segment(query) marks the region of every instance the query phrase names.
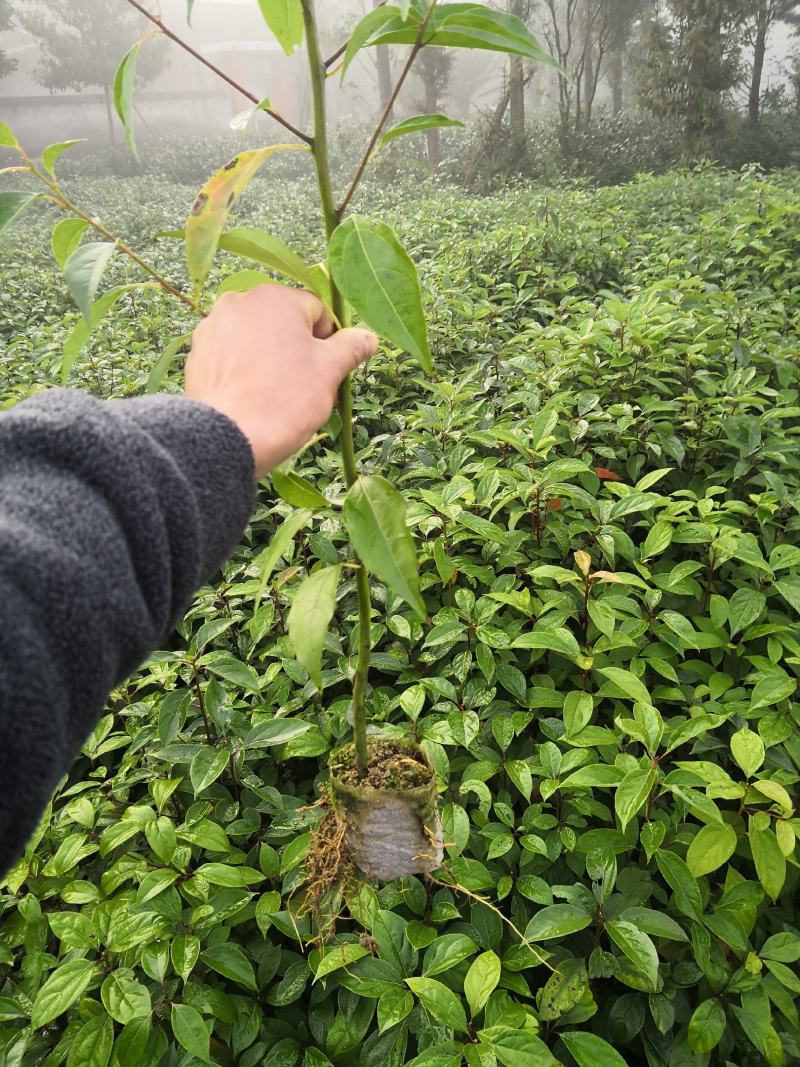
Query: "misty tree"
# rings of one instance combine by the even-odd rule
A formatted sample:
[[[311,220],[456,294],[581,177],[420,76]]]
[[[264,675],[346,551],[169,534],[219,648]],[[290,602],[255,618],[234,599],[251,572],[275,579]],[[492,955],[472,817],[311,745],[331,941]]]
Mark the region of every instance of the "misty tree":
[[[0,0],[0,33],[8,31],[11,27],[12,23],[12,14],[8,0]],[[16,67],[16,61],[9,56],[4,50],[0,49],[0,79],[11,73]]]
[[[420,51],[413,72],[422,84],[423,99],[417,103],[418,108],[426,114],[436,114],[441,111],[451,78],[454,61],[453,51],[435,47],[427,47]],[[441,146],[440,129],[432,128],[426,132],[428,161],[434,170],[441,164]]]
[[[559,113],[562,139],[566,138],[573,124],[576,130],[591,119],[600,80],[606,69],[610,55],[624,45],[641,5],[630,0],[545,0],[546,14],[545,37],[551,52],[568,74],[559,76]]]
[[[664,8],[657,7],[648,19],[641,58],[638,65],[638,87],[640,100],[654,113],[679,119],[683,123],[685,151],[690,160],[699,158],[711,151],[722,126],[724,115],[724,95],[742,81],[742,53],[745,25],[752,12],[752,0],[669,0]]]
[[[139,31],[143,31],[143,21],[138,14],[117,0],[47,0],[47,4],[32,0],[24,0],[17,14],[17,22],[40,43],[39,61],[33,73],[38,83],[53,92],[98,88],[104,93],[110,141],[115,143],[115,129],[111,93],[115,71],[126,47]],[[165,57],[163,50],[152,41],[149,47],[143,49],[137,67],[137,76],[143,82],[152,79],[162,67]]]
[[[625,81],[625,57],[635,29],[646,6],[648,0],[617,0],[616,4],[611,5],[609,24],[609,49],[607,78],[611,91],[611,103],[613,115],[619,114],[623,107],[623,97]]]
[[[382,112],[390,101],[393,85],[393,81],[390,51],[388,47],[382,46],[375,49],[376,55],[375,59],[377,70],[380,106]],[[377,9],[382,5],[383,0],[373,0],[373,7]],[[386,121],[391,121],[391,112]]]
[[[523,59],[517,56],[510,56],[509,83],[509,101],[512,142],[516,150],[520,153],[524,152],[526,143],[525,91],[526,87],[525,66]],[[508,12],[517,17],[527,24],[531,14],[532,0],[508,0]]]
[[[748,116],[751,122],[757,122],[760,115],[763,73],[769,35],[776,22],[800,22],[800,0],[756,0],[755,9],[748,27],[748,37],[753,49],[753,58],[748,101]]]

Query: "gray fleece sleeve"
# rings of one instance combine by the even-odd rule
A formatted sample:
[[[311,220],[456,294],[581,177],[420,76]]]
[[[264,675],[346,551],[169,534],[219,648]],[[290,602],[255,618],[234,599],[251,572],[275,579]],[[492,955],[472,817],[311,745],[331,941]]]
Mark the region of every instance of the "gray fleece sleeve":
[[[250,446],[235,424],[209,407],[178,396],[103,402],[73,391],[55,390],[39,395],[0,415],[0,832],[0,873],[21,854],[59,778],[67,771],[96,722],[111,689],[133,671],[169,634],[197,588],[211,577],[234,548],[247,523],[255,498],[254,462]]]

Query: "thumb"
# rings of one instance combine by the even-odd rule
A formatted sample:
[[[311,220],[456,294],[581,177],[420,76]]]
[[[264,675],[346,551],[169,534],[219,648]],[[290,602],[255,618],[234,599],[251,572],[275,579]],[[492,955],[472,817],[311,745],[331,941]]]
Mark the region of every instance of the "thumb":
[[[343,378],[374,355],[378,348],[378,339],[375,334],[367,330],[355,328],[348,328],[339,331],[323,342],[326,350],[326,358],[334,362]]]

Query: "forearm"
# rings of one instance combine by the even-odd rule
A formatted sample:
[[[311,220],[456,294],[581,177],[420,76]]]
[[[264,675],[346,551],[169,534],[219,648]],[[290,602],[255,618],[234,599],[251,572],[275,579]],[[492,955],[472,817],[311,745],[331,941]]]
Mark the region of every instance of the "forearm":
[[[74,393],[55,391],[24,402],[0,419],[0,871],[21,851],[59,777],[67,770],[102,710],[108,692],[164,640],[198,586],[212,575],[236,544],[249,517],[255,490],[252,451],[234,423],[209,408],[177,396],[105,403]]]

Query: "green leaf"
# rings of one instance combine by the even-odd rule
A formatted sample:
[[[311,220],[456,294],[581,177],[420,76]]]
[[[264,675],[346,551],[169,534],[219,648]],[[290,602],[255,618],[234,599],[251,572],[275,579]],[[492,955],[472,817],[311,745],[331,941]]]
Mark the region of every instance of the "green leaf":
[[[225,747],[215,749],[204,745],[193,758],[190,767],[190,778],[194,792],[196,796],[216,781],[228,765],[231,755],[230,750]]]
[[[422,620],[427,612],[419,588],[416,551],[412,536],[406,524],[406,509],[401,495],[391,483],[381,476],[361,476],[349,490],[344,502],[343,519],[355,551],[366,568],[412,608]]]
[[[177,974],[186,982],[199,958],[201,945],[199,937],[192,935],[184,935],[180,934],[175,937],[171,945],[170,952],[173,966]]]
[[[760,736],[747,728],[743,728],[733,735],[731,739],[731,751],[735,761],[750,780],[764,763],[766,751],[764,743]]]
[[[80,247],[71,254],[64,267],[65,278],[70,294],[86,319],[91,320],[91,307],[103,276],[116,250],[116,245],[111,242],[94,242]]]
[[[191,334],[185,334],[170,340],[165,346],[161,355],[148,376],[146,390],[148,394],[154,394],[158,392],[172,364],[178,355],[191,342]]]
[[[728,619],[730,627],[730,632],[732,637],[747,628],[759,618],[766,607],[766,597],[762,592],[750,587],[744,587],[737,590],[730,599],[728,610]]]
[[[329,502],[318,489],[306,480],[291,471],[287,472],[274,468],[270,475],[275,492],[285,501],[294,507],[313,510],[332,507]]]
[[[501,961],[494,951],[486,951],[476,958],[471,965],[464,980],[464,989],[473,1019],[481,1012],[499,983],[501,974]]]
[[[560,1067],[559,1063],[542,1040],[529,1031],[507,1029],[504,1033],[498,1034],[491,1032],[491,1040],[487,1042],[502,1067]]]
[[[492,51],[515,55],[554,66],[558,66],[518,17],[492,10],[480,4],[438,4],[425,32],[425,41],[427,45]],[[419,33],[419,23],[414,20],[406,21],[398,7],[386,7],[383,18],[367,17],[354,30],[345,58],[344,71],[362,47],[397,44],[402,45],[415,44]],[[379,12],[370,12],[374,17]]]
[[[460,121],[451,119],[441,114],[433,114],[429,115],[421,115],[410,117],[398,123],[389,129],[383,136],[380,143],[381,147],[400,137],[428,130],[434,128],[442,128],[447,127],[464,128],[464,123]]]
[[[228,292],[248,292],[257,287],[266,284],[271,284],[271,279],[262,271],[246,269],[227,276],[217,289],[214,297],[215,301]]]
[[[797,683],[795,679],[782,671],[769,674],[759,680],[752,691],[752,709],[773,705],[795,694],[797,690]]]
[[[523,633],[513,641],[511,647],[531,650],[540,649],[553,651],[573,659],[580,654],[580,649],[576,640],[570,631],[563,627],[557,627],[552,629],[540,628],[528,633]]]
[[[149,1016],[152,1009],[150,994],[148,988],[121,971],[114,971],[105,979],[101,988],[101,999],[111,1018],[124,1025],[136,1018]]]
[[[590,723],[593,714],[594,706],[591,694],[580,691],[574,691],[567,694],[564,701],[563,712],[564,725],[568,736],[578,735],[582,729]]]
[[[341,576],[341,564],[318,571],[306,578],[295,595],[288,617],[288,634],[295,656],[303,666],[318,689],[322,690],[321,662],[324,645],[336,606],[336,596]]]
[[[689,917],[699,921],[703,910],[700,888],[685,862],[672,852],[658,850],[656,854],[656,862],[663,877],[673,890],[676,905],[681,912]]]
[[[617,1052],[615,1048],[602,1038],[589,1032],[577,1031],[570,1031],[561,1033],[561,1039],[579,1067],[627,1067],[626,1060]]]
[[[206,282],[220,239],[221,234],[231,210],[253,177],[276,151],[303,148],[296,145],[277,145],[240,153],[213,176],[198,194],[186,223],[185,236],[187,261],[194,299],[198,299]]]
[[[139,1067],[143,1062],[152,1030],[151,1018],[138,1018],[125,1026],[116,1041],[114,1048],[115,1061],[118,1061],[119,1067]]]
[[[617,766],[602,764],[593,764],[578,769],[561,781],[560,788],[612,788],[618,786],[624,776],[622,771]]]
[[[618,786],[615,798],[615,809],[623,831],[645,803],[652,790],[657,778],[657,772],[652,768],[638,769],[627,773]]]
[[[197,1010],[189,1005],[172,1003],[170,1020],[174,1036],[183,1049],[187,1051],[190,1055],[206,1063],[211,1063],[210,1054],[210,1037],[203,1018]]]
[[[60,965],[48,978],[37,993],[31,1012],[31,1025],[35,1031],[51,1022],[69,1009],[84,993],[93,979],[95,972],[95,965],[91,960],[77,959]]]
[[[21,191],[0,191],[0,234],[9,227],[34,201],[40,198],[40,194],[33,194]]]
[[[525,940],[535,943],[541,941],[564,937],[582,930],[591,925],[593,920],[590,912],[580,905],[566,903],[551,905],[540,910],[530,921],[525,931]]]
[[[51,237],[51,247],[52,253],[59,267],[63,270],[68,259],[79,245],[90,224],[84,220],[79,218],[67,218],[59,221],[54,228]]]
[[[204,879],[212,885],[233,888],[238,888],[264,881],[265,877],[261,872],[249,867],[236,867],[221,863],[209,863],[201,865],[194,873]]]
[[[735,851],[737,844],[737,836],[733,827],[725,823],[715,823],[702,827],[693,840],[688,850],[686,860],[688,869],[696,877],[704,876],[716,870],[728,861]]]
[[[648,690],[638,677],[631,672],[621,668],[610,667],[599,669],[599,673],[608,679],[616,689],[621,691],[624,695],[635,702],[648,704],[652,705],[653,701]]]
[[[688,1030],[688,1041],[691,1051],[699,1055],[710,1053],[719,1043],[726,1028],[726,1017],[724,1009],[720,1000],[715,997],[704,1000],[695,1010],[690,1020]]]
[[[628,907],[620,913],[620,918],[631,923],[641,930],[650,935],[671,940],[687,941],[688,937],[680,925],[674,920],[663,912],[643,907]]]
[[[659,963],[657,951],[650,937],[631,923],[625,920],[606,922],[605,929],[612,940],[637,969],[643,973],[652,987],[653,991],[657,989],[659,978]]]
[[[285,519],[272,537],[268,546],[254,561],[254,566],[260,573],[259,589],[256,598],[256,605],[260,602],[270,578],[281,557],[298,532],[303,528],[308,525],[312,518],[312,510],[301,510]]]
[[[309,731],[311,727],[309,723],[294,719],[283,719],[273,718],[253,726],[244,739],[245,748],[252,749],[272,747],[284,744],[301,736]]]
[[[77,143],[81,143],[80,139],[76,140],[69,140],[49,145],[41,154],[40,160],[43,169],[55,177],[55,166],[62,154]],[[82,221],[84,220],[72,220],[64,220],[65,221]]]
[[[106,1067],[110,1060],[114,1041],[114,1026],[111,1018],[101,1012],[88,1019],[75,1036],[70,1046],[65,1067]]]
[[[760,882],[765,891],[773,901],[778,900],[786,879],[786,861],[775,834],[771,829],[757,829],[751,817],[748,835],[756,871]]]
[[[658,521],[649,531],[641,549],[641,557],[644,561],[661,554],[671,544],[674,533],[674,526],[670,523],[663,521]]]
[[[329,258],[331,271],[336,285],[366,324],[397,347],[412,354],[427,373],[432,373],[432,360],[418,274],[414,264],[390,227],[385,224],[374,224],[361,217],[355,216],[348,219],[336,229],[330,241]]]
[[[0,121],[0,147],[18,148],[19,145],[17,140],[10,128],[6,123]]]
[[[437,980],[425,977],[405,978],[406,983],[412,991],[419,999],[426,1011],[444,1025],[460,1032],[466,1032],[468,1027],[464,1008],[459,997],[449,988]]]
[[[240,132],[246,129],[254,115],[261,111],[266,111],[271,110],[272,104],[270,98],[263,98],[258,104],[239,113],[230,121],[229,125],[232,130]]]
[[[139,158],[135,140],[134,117],[134,94],[137,60],[144,39],[136,43],[123,58],[116,71],[113,83],[113,96],[115,108],[124,128],[127,144],[135,158]]]
[[[267,25],[288,57],[291,56],[302,43],[304,36],[304,25],[302,8],[300,0],[258,0],[260,10]]]
[[[137,891],[137,904],[143,904],[161,894],[180,877],[179,872],[173,870],[163,869],[149,872],[142,880]],[[176,844],[173,839],[173,846]]]
[[[66,385],[76,361],[95,329],[124,294],[139,287],[135,285],[125,285],[109,291],[91,304],[88,318],[81,318],[72,329],[64,344],[61,366],[61,385]]]
[[[472,938],[464,934],[453,933],[439,936],[425,954],[422,970],[424,976],[429,977],[449,971],[463,961],[476,953],[478,947]]]
[[[798,962],[800,958],[800,936],[790,932],[785,932],[771,935],[763,945],[759,953],[761,958],[780,962],[788,964]]]
[[[237,227],[220,236],[219,249],[258,263],[283,276],[299,282],[303,287],[319,296],[327,306],[331,303],[330,285],[321,285],[318,275],[294,252],[279,240],[265,231],[250,227]]]
[[[257,987],[254,969],[252,964],[240,946],[229,941],[206,949],[201,953],[200,960],[212,970],[224,977],[255,992]]]
[[[379,1032],[382,1033],[405,1019],[413,1009],[414,1003],[412,994],[407,990],[400,987],[389,989],[381,995],[378,1004],[377,1015]]]
[[[250,692],[259,693],[261,686],[261,680],[253,667],[230,653],[216,650],[202,656],[198,663],[201,666],[236,686]]]
[[[348,966],[369,955],[369,950],[357,943],[346,943],[326,948],[318,965],[314,978],[314,982],[340,969]]]

